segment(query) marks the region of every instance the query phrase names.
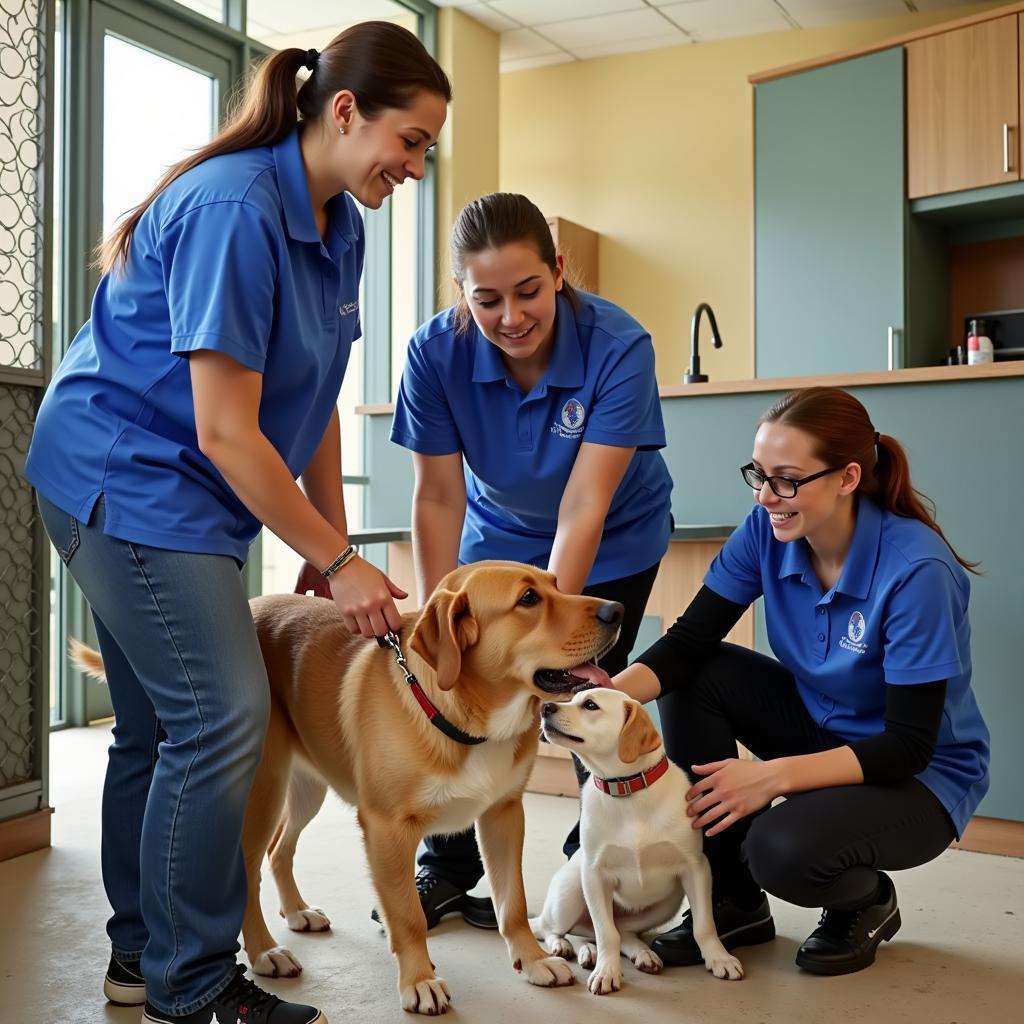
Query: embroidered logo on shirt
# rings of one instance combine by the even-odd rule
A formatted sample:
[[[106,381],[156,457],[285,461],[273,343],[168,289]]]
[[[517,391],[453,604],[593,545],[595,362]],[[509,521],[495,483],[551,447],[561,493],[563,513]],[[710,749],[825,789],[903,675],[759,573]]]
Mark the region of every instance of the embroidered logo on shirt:
[[[863,615],[859,610],[855,610],[851,614],[848,624],[846,636],[840,639],[839,646],[854,653],[862,654],[866,652],[867,646],[862,642],[866,631],[866,623]]]
[[[351,302],[347,302],[339,306],[339,316],[348,316],[357,312],[359,308],[359,304],[357,300]]]
[[[560,421],[553,424],[550,431],[564,438],[578,438],[582,433],[586,411],[584,406],[576,398],[570,398],[562,407],[559,414]]]

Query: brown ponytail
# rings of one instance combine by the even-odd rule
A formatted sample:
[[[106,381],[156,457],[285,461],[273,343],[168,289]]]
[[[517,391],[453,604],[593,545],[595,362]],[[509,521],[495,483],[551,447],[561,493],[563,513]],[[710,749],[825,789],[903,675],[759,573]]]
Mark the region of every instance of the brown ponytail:
[[[784,396],[764,414],[760,422],[776,422],[798,428],[814,438],[817,444],[815,456],[831,466],[844,466],[856,461],[861,467],[861,480],[857,490],[894,514],[919,520],[939,535],[962,566],[973,573],[980,563],[967,561],[956,552],[935,520],[935,508],[932,501],[912,486],[908,458],[902,445],[890,435],[877,433],[864,406],[846,391],[833,387],[813,387],[791,392]]]
[[[557,272],[557,254],[549,226],[540,209],[525,196],[511,193],[491,193],[470,202],[460,211],[452,230],[450,241],[450,255],[453,274],[459,285],[459,293],[456,299],[455,325],[456,333],[463,334],[469,330],[471,315],[462,290],[467,258],[478,253],[516,243],[528,243],[535,247],[541,260],[553,273]],[[580,298],[563,272],[562,293],[575,311],[580,307]]]
[[[413,33],[389,22],[371,21],[356,24],[337,35],[321,53],[295,48],[280,50],[265,60],[255,72],[226,125],[211,142],[169,168],[150,194],[123,219],[98,250],[97,265],[103,273],[126,263],[131,240],[142,215],[158,195],[181,175],[213,157],[246,149],[275,145],[300,123],[308,123],[320,117],[334,95],[344,89],[353,92],[361,115],[371,120],[386,109],[406,108],[418,91],[426,90],[451,100],[451,87],[447,76]],[[300,86],[297,79],[299,71],[312,65],[312,71]]]

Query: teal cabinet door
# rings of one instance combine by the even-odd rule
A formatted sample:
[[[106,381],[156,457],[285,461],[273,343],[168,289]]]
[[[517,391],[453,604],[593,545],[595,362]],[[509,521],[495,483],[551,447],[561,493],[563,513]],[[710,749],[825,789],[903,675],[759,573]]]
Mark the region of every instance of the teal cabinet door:
[[[890,330],[894,331],[895,364],[899,367],[905,316],[904,49],[896,48],[758,85],[755,89],[755,247],[756,373],[758,377],[885,370],[889,366]]]

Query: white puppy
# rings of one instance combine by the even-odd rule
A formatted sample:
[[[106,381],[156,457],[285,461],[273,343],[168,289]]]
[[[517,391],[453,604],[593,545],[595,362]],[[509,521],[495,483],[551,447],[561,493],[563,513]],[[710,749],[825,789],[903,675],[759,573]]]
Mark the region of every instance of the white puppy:
[[[702,837],[685,813],[688,780],[683,771],[666,758],[661,738],[642,706],[619,691],[594,687],[576,694],[570,702],[543,704],[542,729],[547,740],[574,751],[593,775],[582,791],[580,848],[553,877],[541,916],[530,921],[532,930],[554,955],[570,957],[574,952],[567,933],[596,938],[596,955],[588,942],[577,953],[581,966],[594,968],[587,983],[591,993],[604,994],[620,989],[622,982],[621,954],[626,955],[641,970],[655,974],[663,968],[661,960],[639,935],[668,921],[679,911],[684,895],[688,898],[697,942],[708,970],[718,978],[741,979],[743,967],[720,943],[712,916],[710,868],[702,850]]]

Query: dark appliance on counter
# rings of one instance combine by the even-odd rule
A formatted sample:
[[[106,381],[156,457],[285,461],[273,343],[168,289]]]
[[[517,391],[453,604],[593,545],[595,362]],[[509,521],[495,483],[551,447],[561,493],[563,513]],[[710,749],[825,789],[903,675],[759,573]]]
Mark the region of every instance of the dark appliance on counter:
[[[964,320],[964,347],[970,331],[971,320],[983,320],[987,325],[988,337],[992,340],[995,362],[1024,359],[1024,309],[969,313]]]

